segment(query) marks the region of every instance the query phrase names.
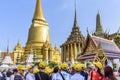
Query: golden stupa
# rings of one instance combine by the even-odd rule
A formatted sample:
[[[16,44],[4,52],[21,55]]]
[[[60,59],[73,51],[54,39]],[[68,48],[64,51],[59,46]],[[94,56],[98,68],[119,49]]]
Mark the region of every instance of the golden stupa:
[[[31,27],[30,27],[28,35],[28,39],[25,47],[24,48],[24,55],[21,55],[21,62],[24,62],[27,56],[30,54],[36,55],[35,59],[38,61],[55,61],[59,63],[60,61],[61,63],[61,56],[59,51],[55,45],[55,48],[53,48],[51,43],[50,40],[50,34],[48,25],[44,16],[44,14],[42,8],[42,4],[41,0],[37,0],[36,5],[36,6],[33,18]],[[17,56],[16,54],[15,57]],[[16,58],[15,61],[16,63]]]

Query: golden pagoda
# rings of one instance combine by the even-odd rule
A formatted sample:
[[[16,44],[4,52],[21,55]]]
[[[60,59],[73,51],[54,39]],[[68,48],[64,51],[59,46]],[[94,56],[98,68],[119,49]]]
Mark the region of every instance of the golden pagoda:
[[[18,54],[20,57],[24,55],[24,47],[22,47],[22,44],[21,46],[19,39],[18,42],[14,49],[13,53],[14,55],[14,60],[13,61],[15,65],[17,62],[17,58]]]
[[[61,45],[62,58],[62,62],[67,62],[70,63],[68,62],[73,63],[77,61],[77,58],[83,50],[85,43],[85,39],[80,30],[79,27],[77,20],[76,9],[76,4],[75,7],[75,11],[74,22],[71,34],[70,35],[67,39],[67,41]]]
[[[61,56],[59,51],[56,47],[54,48],[53,48],[51,43],[50,40],[50,34],[48,25],[44,16],[44,14],[42,8],[42,4],[41,0],[36,0],[36,6],[34,14],[32,21],[32,24],[29,30],[28,37],[28,39],[26,45],[24,49],[24,55],[21,55],[21,63],[25,63],[26,59],[26,57],[30,54],[36,55],[36,59],[38,59],[34,61],[48,61],[48,62],[50,61],[61,62]],[[14,62],[16,63],[16,61],[17,55],[15,54]],[[31,51],[32,48],[32,53]]]

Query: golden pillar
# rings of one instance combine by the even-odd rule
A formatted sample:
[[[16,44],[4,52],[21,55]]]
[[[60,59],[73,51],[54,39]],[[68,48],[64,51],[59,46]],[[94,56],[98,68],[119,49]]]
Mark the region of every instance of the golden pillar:
[[[71,56],[71,60],[69,61],[73,62],[74,60],[73,56],[74,58],[73,53],[73,49],[72,44],[70,44],[70,48]]]
[[[53,55],[53,51],[55,50],[51,49],[50,50],[50,61],[54,61],[52,59]]]
[[[80,43],[78,43],[78,55],[81,51],[80,46]]]
[[[48,48],[45,48],[45,58],[44,58],[47,62],[48,60]]]
[[[64,62],[66,62],[67,55],[66,50],[66,44],[64,47]]]
[[[74,58],[76,61],[77,57],[77,52],[76,43],[74,43]]]
[[[68,53],[67,51],[68,57],[68,61],[70,61],[70,53],[69,49],[70,51],[69,46],[68,44],[67,47]]]
[[[61,49],[62,55],[61,59],[62,57],[62,62],[64,62],[64,50],[62,45]]]

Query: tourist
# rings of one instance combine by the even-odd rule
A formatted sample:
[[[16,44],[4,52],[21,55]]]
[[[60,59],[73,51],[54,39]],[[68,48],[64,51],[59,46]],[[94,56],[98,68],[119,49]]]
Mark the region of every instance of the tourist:
[[[47,75],[48,74],[50,80],[51,80],[51,78],[53,70],[52,68],[46,67],[44,71]]]
[[[6,80],[7,80],[7,75],[6,74],[7,70],[5,68],[2,72],[3,78],[1,79]]]
[[[34,68],[33,72],[34,74],[34,75],[39,72],[39,69],[38,68]]]
[[[0,80],[2,80],[3,76],[2,74],[2,70],[0,68]]]
[[[63,80],[61,75],[60,74],[58,66],[56,66],[53,71],[52,75],[52,79],[50,80]]]
[[[83,64],[81,64],[82,68],[82,72],[81,70],[80,74],[85,77],[85,80],[88,80],[88,74],[85,70],[85,65]]]
[[[19,65],[17,69],[18,69],[18,74],[14,76],[14,80],[25,80],[24,75],[25,67],[23,65]]]
[[[120,68],[119,66],[118,73],[118,80],[120,80]]]
[[[8,69],[6,74],[8,78],[9,77],[13,74],[12,73],[10,69]]]
[[[63,63],[62,65],[61,63],[61,68],[60,75],[61,75],[63,80],[70,80],[71,76],[68,72],[68,64],[67,63]]]
[[[14,80],[15,75],[19,74],[18,73],[18,70],[17,69],[13,69],[13,73],[10,77],[10,80]]]
[[[74,75],[75,73],[75,65],[77,64],[72,64],[72,69],[70,73],[72,74],[70,75]]]
[[[49,80],[49,76],[44,72],[45,66],[46,68],[46,63],[44,62],[40,62],[39,65],[39,72],[35,74],[35,80]]]
[[[76,72],[71,78],[71,80],[85,80],[85,77],[80,74],[82,70],[82,65],[80,64],[76,64],[75,67]]]
[[[25,76],[25,80],[35,80],[35,77],[33,73],[34,66],[28,66],[28,71]]]
[[[88,67],[87,67],[88,79],[88,80],[92,80],[91,79],[90,75],[91,77],[92,67],[90,66]]]
[[[93,62],[94,66],[94,68],[92,72],[91,73],[91,80],[102,80],[103,78],[103,74],[101,72],[102,67],[102,63],[100,62]]]
[[[113,69],[109,66],[105,66],[104,71],[104,77],[106,77],[102,80],[117,80],[117,79],[114,74],[113,71]]]

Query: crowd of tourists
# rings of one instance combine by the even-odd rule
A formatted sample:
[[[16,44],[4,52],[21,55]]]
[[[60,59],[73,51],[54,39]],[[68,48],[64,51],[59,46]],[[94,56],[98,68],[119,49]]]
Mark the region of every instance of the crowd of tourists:
[[[120,68],[118,71],[118,75],[114,75],[113,69],[109,66],[104,66],[104,68],[101,62],[93,62],[94,66],[90,67],[85,67],[85,65],[81,63],[72,64],[71,66],[67,66],[69,65],[66,63],[64,63],[60,65],[56,66],[53,68],[49,68],[46,64],[45,62],[40,62],[38,66],[39,67],[32,66],[28,66],[26,70],[25,66],[21,65],[18,66],[17,69],[13,69],[13,70],[8,69],[7,71],[5,70],[1,71],[0,69],[0,80],[120,80],[119,78],[120,74]]]

